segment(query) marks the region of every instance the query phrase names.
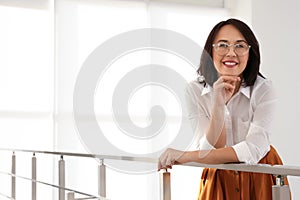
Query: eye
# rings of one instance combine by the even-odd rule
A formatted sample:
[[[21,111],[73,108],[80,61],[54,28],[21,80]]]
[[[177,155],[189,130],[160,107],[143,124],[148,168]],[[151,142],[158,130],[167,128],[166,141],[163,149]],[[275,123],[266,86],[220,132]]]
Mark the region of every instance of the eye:
[[[237,43],[236,45],[235,43],[235,48],[242,49],[246,49],[248,45],[244,43]]]
[[[220,42],[216,45],[220,48],[228,48],[229,46],[230,45],[224,42]]]

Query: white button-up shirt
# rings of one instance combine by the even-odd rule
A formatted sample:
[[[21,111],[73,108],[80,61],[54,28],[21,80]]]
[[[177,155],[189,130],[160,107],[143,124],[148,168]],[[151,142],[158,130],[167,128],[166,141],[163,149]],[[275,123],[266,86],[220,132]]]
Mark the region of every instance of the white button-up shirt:
[[[271,81],[258,76],[253,86],[249,87],[245,87],[241,86],[239,90],[229,101],[225,106],[224,120],[226,131],[226,146],[232,146],[235,151],[240,162],[253,163],[258,163],[267,153],[270,149],[270,143],[271,126],[275,113],[274,107],[277,100],[275,96]],[[212,106],[213,88],[207,84],[205,85],[196,81],[190,83],[187,92],[187,102],[188,116],[191,121],[193,129],[198,136],[197,143],[200,150],[206,150],[214,148],[208,141],[205,134],[208,127],[211,114],[210,114]]]

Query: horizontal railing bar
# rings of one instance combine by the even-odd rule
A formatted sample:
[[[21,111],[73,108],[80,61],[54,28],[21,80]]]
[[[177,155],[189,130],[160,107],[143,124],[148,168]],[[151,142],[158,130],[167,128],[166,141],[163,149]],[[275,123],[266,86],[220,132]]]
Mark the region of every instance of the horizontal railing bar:
[[[158,159],[156,158],[140,157],[121,156],[117,156],[103,155],[95,155],[96,158],[101,159],[119,160],[126,161],[135,161],[140,162],[157,163],[158,161]]]
[[[246,164],[242,163],[234,164],[216,164],[218,165],[211,164],[191,163],[186,163],[185,166],[190,166],[208,168],[220,169],[227,170],[231,170],[248,172],[261,173],[277,175],[281,175],[285,176],[289,175],[294,176],[300,176],[300,167],[296,166],[279,165],[259,164]]]
[[[300,176],[300,167],[294,166],[281,165],[277,165],[259,164],[246,164],[242,163],[234,164],[216,164],[218,165],[209,164],[211,165],[199,163],[187,163],[183,166],[192,166],[196,167],[221,169],[241,171],[261,173],[277,175],[283,175]],[[159,162],[157,158],[139,157],[122,156],[102,155],[94,154],[78,153],[62,152],[48,151],[32,150],[14,149],[10,149],[0,148],[1,151],[24,152],[36,153],[47,154],[69,156],[84,157],[97,158],[101,160],[107,159],[112,160],[135,161],[142,162],[155,163]]]
[[[15,199],[11,197],[4,194],[0,193],[0,196],[2,196],[8,199],[10,199],[14,200]]]
[[[102,159],[116,160],[131,161],[145,162],[156,163],[158,162],[158,159],[154,158],[143,157],[139,157],[121,156],[103,155],[94,154],[80,153],[63,152],[53,151],[49,151],[33,150],[15,149],[0,148],[1,151],[5,151],[20,152],[34,153],[58,155],[68,156],[81,157],[97,158],[101,160]]]
[[[101,199],[101,197],[89,194],[75,190],[69,188],[61,187],[60,186],[48,183],[42,181],[34,180],[33,179],[22,176],[17,175],[7,172],[0,171],[0,174],[9,175],[9,176],[18,178],[34,182],[45,185],[53,187],[59,189],[63,189],[67,191],[76,193],[77,194],[83,195],[89,197],[89,199]]]
[[[95,155],[93,154],[77,153],[64,152],[50,151],[33,150],[16,149],[10,149],[4,148],[0,148],[1,151],[6,151],[19,152],[36,153],[45,154],[60,155],[69,156],[84,157],[88,157],[95,158]]]

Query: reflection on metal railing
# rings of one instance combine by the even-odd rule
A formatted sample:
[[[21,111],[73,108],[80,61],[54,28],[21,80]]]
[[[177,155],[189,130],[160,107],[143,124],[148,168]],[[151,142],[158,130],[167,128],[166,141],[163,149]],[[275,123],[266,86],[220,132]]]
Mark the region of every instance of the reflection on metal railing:
[[[106,200],[106,166],[104,160],[113,160],[134,161],[150,163],[157,163],[158,159],[154,158],[132,157],[86,154],[81,153],[59,152],[27,150],[15,149],[6,149],[0,148],[0,151],[12,151],[12,161],[11,172],[0,172],[0,174],[3,174],[11,176],[11,197],[0,193],[0,195],[10,199],[16,199],[16,178],[18,178],[31,181],[32,187],[31,186],[32,194],[32,200],[36,200],[37,189],[36,185],[37,183],[49,186],[59,190],[58,200],[65,200],[67,194],[67,200],[92,199]],[[91,158],[97,158],[101,161],[98,167],[98,195],[92,195],[65,187],[65,163],[64,156],[86,157]],[[257,164],[253,165],[245,164],[226,164],[210,165],[198,163],[188,163],[184,166],[202,167],[229,170],[271,174],[277,177],[277,184],[272,187],[272,194],[273,200],[285,200],[290,199],[290,191],[288,186],[284,184],[283,179],[287,176],[300,176],[300,167],[281,165],[277,165],[273,166],[265,164]],[[58,185],[53,184],[40,181],[37,180],[37,160],[36,155],[37,153],[44,154],[59,155],[60,157],[58,164]],[[16,175],[16,156],[15,152],[23,152],[32,153],[32,178]],[[161,187],[160,196],[161,200],[171,200],[171,174],[166,170],[161,173],[160,182]],[[83,198],[75,198],[75,194],[86,196]]]

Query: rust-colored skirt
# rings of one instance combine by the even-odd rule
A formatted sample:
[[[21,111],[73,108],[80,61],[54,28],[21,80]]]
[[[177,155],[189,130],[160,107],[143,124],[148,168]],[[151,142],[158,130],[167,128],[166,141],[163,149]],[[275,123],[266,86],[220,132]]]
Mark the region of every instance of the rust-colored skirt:
[[[198,200],[272,200],[272,185],[276,185],[276,179],[273,175],[267,174],[247,172],[242,172],[236,171],[205,168],[203,171],[201,179],[199,197],[198,195]],[[282,165],[282,161],[275,149],[271,146],[270,150],[265,157],[258,163],[265,164],[278,165]],[[289,184],[286,178],[285,180],[285,184]]]

